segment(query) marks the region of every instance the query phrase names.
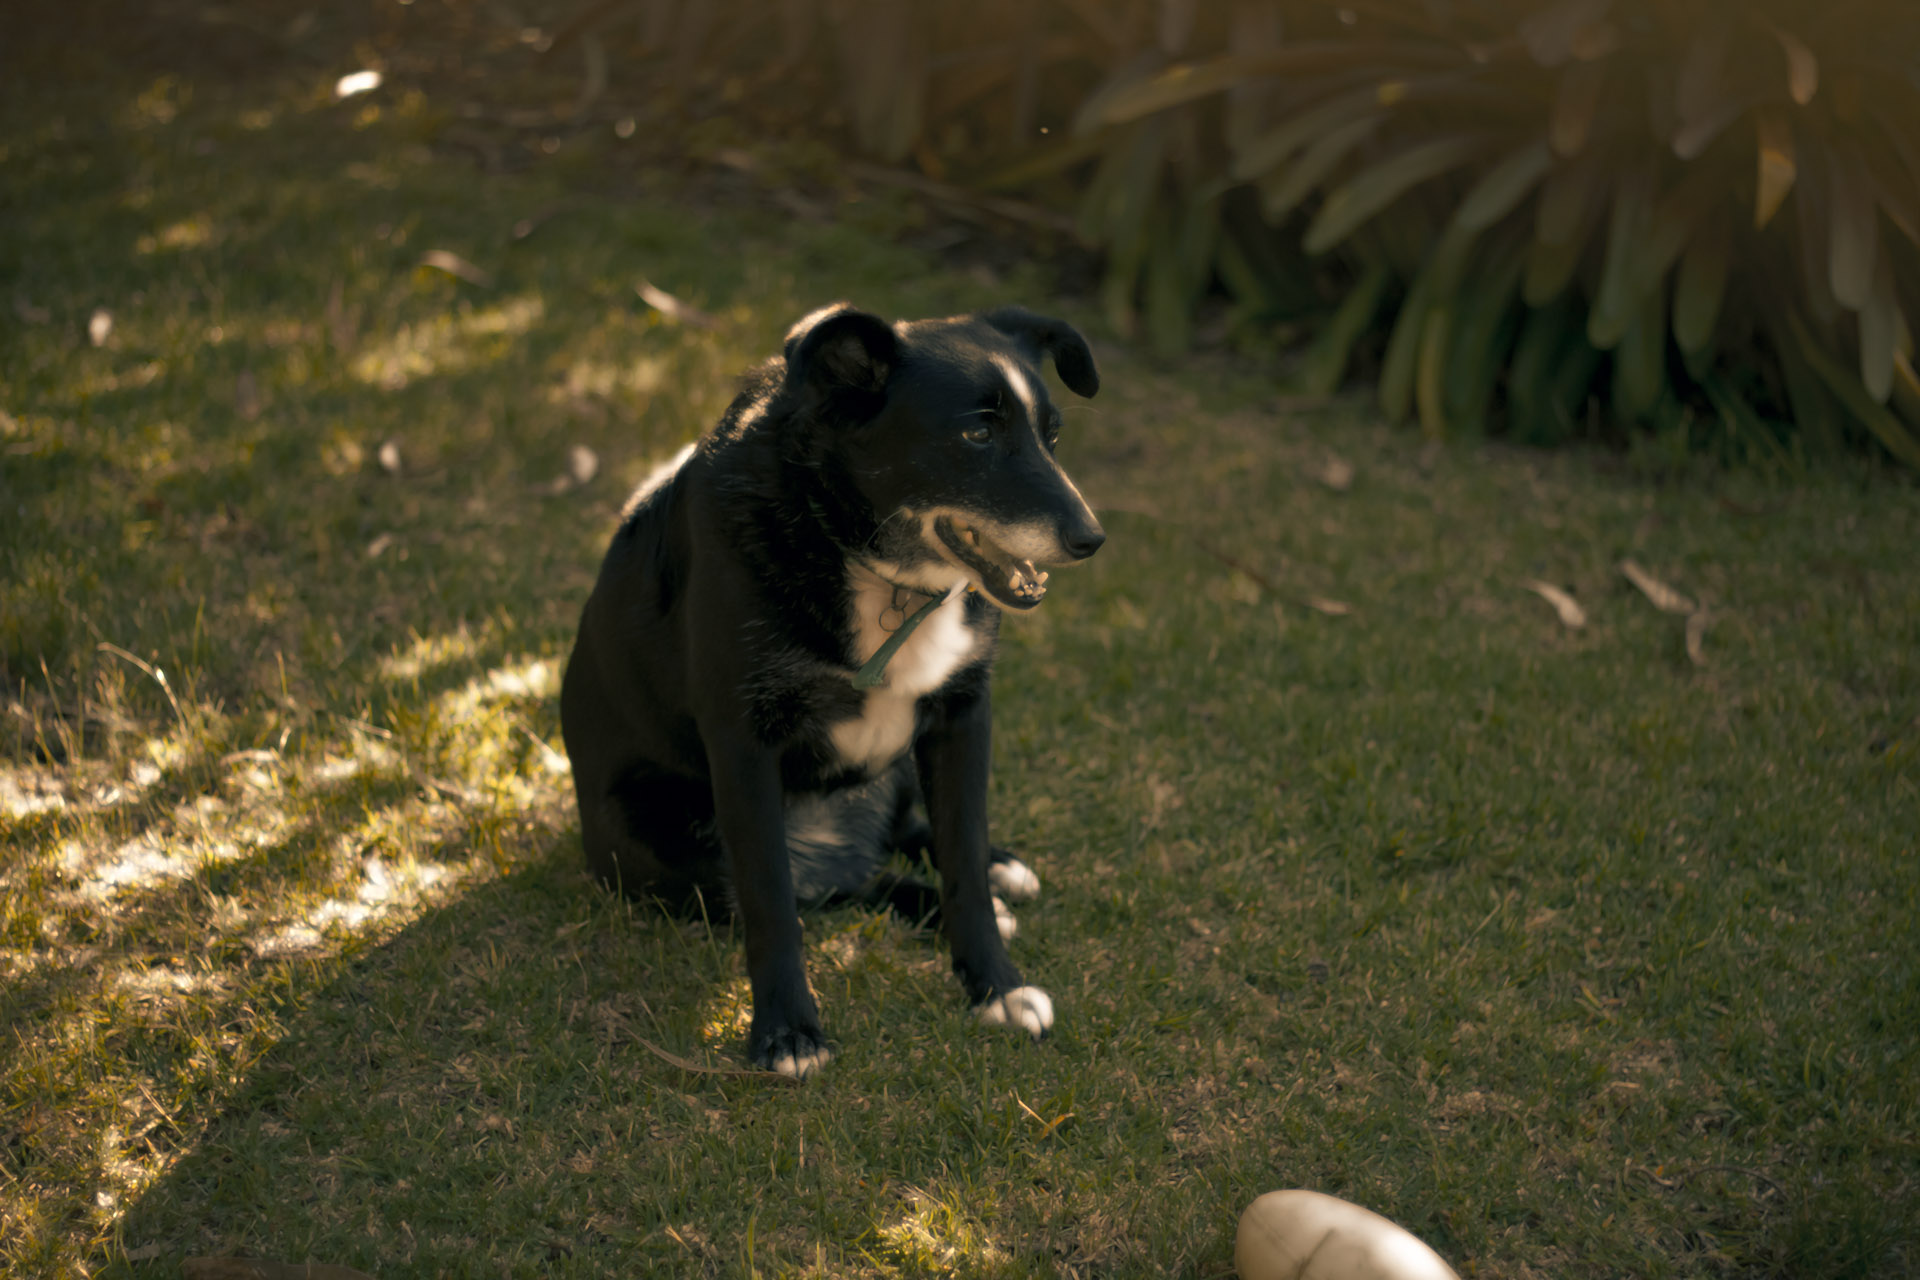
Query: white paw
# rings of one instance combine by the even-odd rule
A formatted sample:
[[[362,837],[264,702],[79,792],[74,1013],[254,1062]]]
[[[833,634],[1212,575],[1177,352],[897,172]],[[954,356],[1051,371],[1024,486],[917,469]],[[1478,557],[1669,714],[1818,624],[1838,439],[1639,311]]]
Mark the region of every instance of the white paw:
[[[1037,875],[1017,858],[991,864],[988,874],[989,883],[996,894],[1012,902],[1023,902],[1037,898],[1041,891],[1041,883]]]
[[[996,896],[992,899],[997,928],[1004,942],[1010,940],[1018,933],[1018,921],[1004,900]]]
[[[779,1074],[802,1080],[826,1066],[832,1056],[830,1049],[823,1045],[799,1054],[783,1053],[772,1062],[772,1070]]]
[[[982,1022],[991,1025],[1006,1025],[1024,1029],[1037,1039],[1046,1035],[1053,1025],[1053,1008],[1049,995],[1039,987],[1023,986],[991,999],[980,1007],[979,1016]]]

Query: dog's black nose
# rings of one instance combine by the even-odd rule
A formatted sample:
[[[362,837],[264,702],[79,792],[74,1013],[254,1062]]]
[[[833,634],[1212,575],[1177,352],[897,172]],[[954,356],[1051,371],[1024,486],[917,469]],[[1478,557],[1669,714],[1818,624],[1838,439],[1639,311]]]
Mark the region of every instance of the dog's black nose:
[[[1085,559],[1094,554],[1104,543],[1106,535],[1097,522],[1089,521],[1062,530],[1061,542],[1064,549],[1073,559]]]

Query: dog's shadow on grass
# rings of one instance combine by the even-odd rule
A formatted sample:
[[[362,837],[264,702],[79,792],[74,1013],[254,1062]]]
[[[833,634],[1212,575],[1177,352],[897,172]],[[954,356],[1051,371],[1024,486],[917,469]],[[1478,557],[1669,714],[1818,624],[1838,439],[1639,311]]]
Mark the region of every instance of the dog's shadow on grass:
[[[786,1091],[790,1082],[740,1073],[746,1004],[730,928],[626,902],[592,883],[577,859],[577,836],[557,832],[529,862],[423,913],[389,940],[335,963],[333,977],[287,1002],[282,1039],[232,1086],[216,1119],[124,1216],[120,1237],[138,1275],[174,1275],[184,1257],[228,1255],[346,1263],[381,1275],[395,1269],[461,1272],[512,1259],[542,1267],[566,1257],[618,1246],[621,1256],[657,1226],[641,1208],[656,1197],[664,1214],[662,1126],[711,1107],[693,1093]],[[649,1040],[711,1063],[716,1074],[702,1077],[653,1056]],[[492,1223],[493,1238],[475,1237],[475,1223]]]

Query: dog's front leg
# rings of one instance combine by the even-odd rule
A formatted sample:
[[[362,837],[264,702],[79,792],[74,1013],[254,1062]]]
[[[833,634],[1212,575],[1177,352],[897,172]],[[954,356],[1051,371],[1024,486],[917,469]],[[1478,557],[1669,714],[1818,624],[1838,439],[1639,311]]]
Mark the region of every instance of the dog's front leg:
[[[933,723],[916,742],[916,760],[931,827],[931,853],[942,882],[941,928],[949,941],[956,973],[984,1021],[1021,1027],[1037,1037],[1048,1033],[1054,1020],[1050,998],[1041,988],[1026,986],[1008,954],[998,926],[988,876],[990,852],[986,806],[991,747],[990,703],[985,687],[946,698]]]
[[[785,829],[783,796],[777,752],[740,733],[708,740],[707,749],[717,817],[738,915],[742,924],[752,997],[749,1055],[755,1065],[801,1079],[825,1065],[831,1055],[805,972]]]

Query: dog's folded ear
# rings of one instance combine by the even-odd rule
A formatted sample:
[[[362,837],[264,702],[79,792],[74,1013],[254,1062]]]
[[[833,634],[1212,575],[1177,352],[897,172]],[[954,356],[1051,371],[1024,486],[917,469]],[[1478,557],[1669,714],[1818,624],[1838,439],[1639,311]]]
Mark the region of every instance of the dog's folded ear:
[[[875,315],[857,310],[847,303],[837,303],[807,315],[789,331],[785,344],[788,385],[797,388],[811,386],[822,391],[845,389],[871,393],[881,392],[899,359],[899,341],[890,325]]]
[[[1059,319],[1040,315],[1023,307],[1007,306],[983,314],[980,318],[992,327],[1013,338],[1037,358],[1041,354],[1050,355],[1062,382],[1078,395],[1091,399],[1099,389],[1099,377],[1091,352],[1083,336],[1074,327]]]

